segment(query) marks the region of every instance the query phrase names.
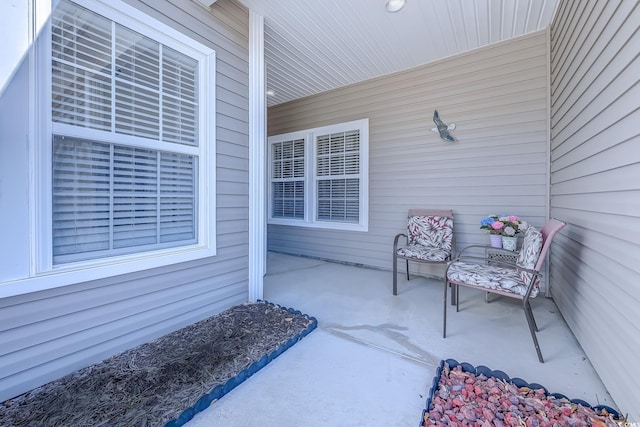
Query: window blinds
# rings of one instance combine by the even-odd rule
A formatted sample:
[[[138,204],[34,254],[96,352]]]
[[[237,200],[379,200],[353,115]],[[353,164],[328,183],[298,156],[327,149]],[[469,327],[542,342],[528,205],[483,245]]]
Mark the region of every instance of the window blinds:
[[[65,135],[53,134],[53,205],[52,232],[54,264],[188,244],[196,242],[198,157],[184,152],[179,146],[198,146],[199,109],[198,100],[198,61],[139,33],[68,1],[62,0],[52,15],[52,91],[51,116],[53,123],[66,124]],[[176,144],[175,152],[155,150],[149,147],[149,141],[161,141]],[[108,134],[131,135],[131,145],[108,143]],[[82,137],[73,135],[73,128],[83,128]],[[145,140],[144,148],[136,144],[137,137]],[[93,131],[97,140],[86,139]]]
[[[304,205],[305,201],[304,194],[304,149],[305,139],[297,139],[293,140],[279,142],[272,144],[272,216],[275,218],[289,218],[304,219]]]
[[[98,254],[90,252],[111,251],[118,253],[130,253],[138,250],[124,249],[180,241],[195,241],[195,216],[196,208],[195,169],[194,156],[89,141],[77,138],[56,136],[54,140],[53,185],[53,222],[54,260],[95,258]],[[85,254],[81,256],[68,257],[72,254]]]
[[[317,153],[316,158],[317,190],[317,219],[324,221],[334,221],[358,223],[359,219],[360,167],[360,134],[358,130],[318,136],[316,140]]]
[[[187,145],[196,146],[198,139],[198,61],[173,49],[68,1],[61,1],[52,18],[52,121],[61,123]]]

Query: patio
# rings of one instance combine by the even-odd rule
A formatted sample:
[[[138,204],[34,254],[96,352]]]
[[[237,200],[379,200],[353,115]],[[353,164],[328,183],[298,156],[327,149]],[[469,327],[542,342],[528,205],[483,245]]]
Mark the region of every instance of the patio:
[[[538,362],[521,308],[515,302],[497,299],[486,305],[482,293],[462,289],[459,313],[449,312],[447,339],[442,339],[442,281],[419,277],[399,278],[399,295],[391,295],[391,271],[365,268],[270,252],[264,290],[265,300],[296,309],[317,318],[319,328],[186,425],[191,427],[217,425],[229,427],[256,424],[263,426],[417,426],[439,360],[449,358],[502,370],[511,376],[544,385],[551,392],[557,392],[595,404],[615,406],[592,366],[551,300],[541,296],[533,300],[532,305],[540,330],[538,337],[545,360],[544,365]]]

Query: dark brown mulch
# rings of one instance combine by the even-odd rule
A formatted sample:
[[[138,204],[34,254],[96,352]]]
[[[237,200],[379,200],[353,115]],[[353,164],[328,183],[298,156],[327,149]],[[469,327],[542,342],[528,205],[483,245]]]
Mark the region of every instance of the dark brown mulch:
[[[255,303],[233,307],[217,315],[110,358],[102,362],[80,370],[5,402],[0,407],[0,426],[161,426],[177,418],[185,409],[193,406],[200,397],[232,378],[262,357],[269,354],[313,323],[307,316],[292,313],[285,309],[268,303]]]

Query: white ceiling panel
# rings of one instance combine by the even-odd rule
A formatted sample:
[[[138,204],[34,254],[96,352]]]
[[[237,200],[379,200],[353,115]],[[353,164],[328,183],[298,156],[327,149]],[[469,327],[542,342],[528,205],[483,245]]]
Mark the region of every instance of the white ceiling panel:
[[[550,25],[559,0],[407,0],[406,6],[398,13],[388,13],[385,9],[386,0],[238,0],[265,18],[265,57],[267,73],[267,90],[275,92],[266,102],[270,106],[421,65],[483,46],[543,29]]]

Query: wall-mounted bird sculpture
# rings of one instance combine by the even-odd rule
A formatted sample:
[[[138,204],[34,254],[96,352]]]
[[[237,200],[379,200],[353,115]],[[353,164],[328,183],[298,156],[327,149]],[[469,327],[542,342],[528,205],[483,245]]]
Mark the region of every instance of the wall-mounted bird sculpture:
[[[450,135],[449,131],[454,130],[456,126],[455,124],[446,125],[440,118],[437,110],[434,110],[433,120],[437,127],[430,129],[434,132],[439,133],[440,137],[444,140],[452,142],[456,142],[458,140],[451,135]]]

